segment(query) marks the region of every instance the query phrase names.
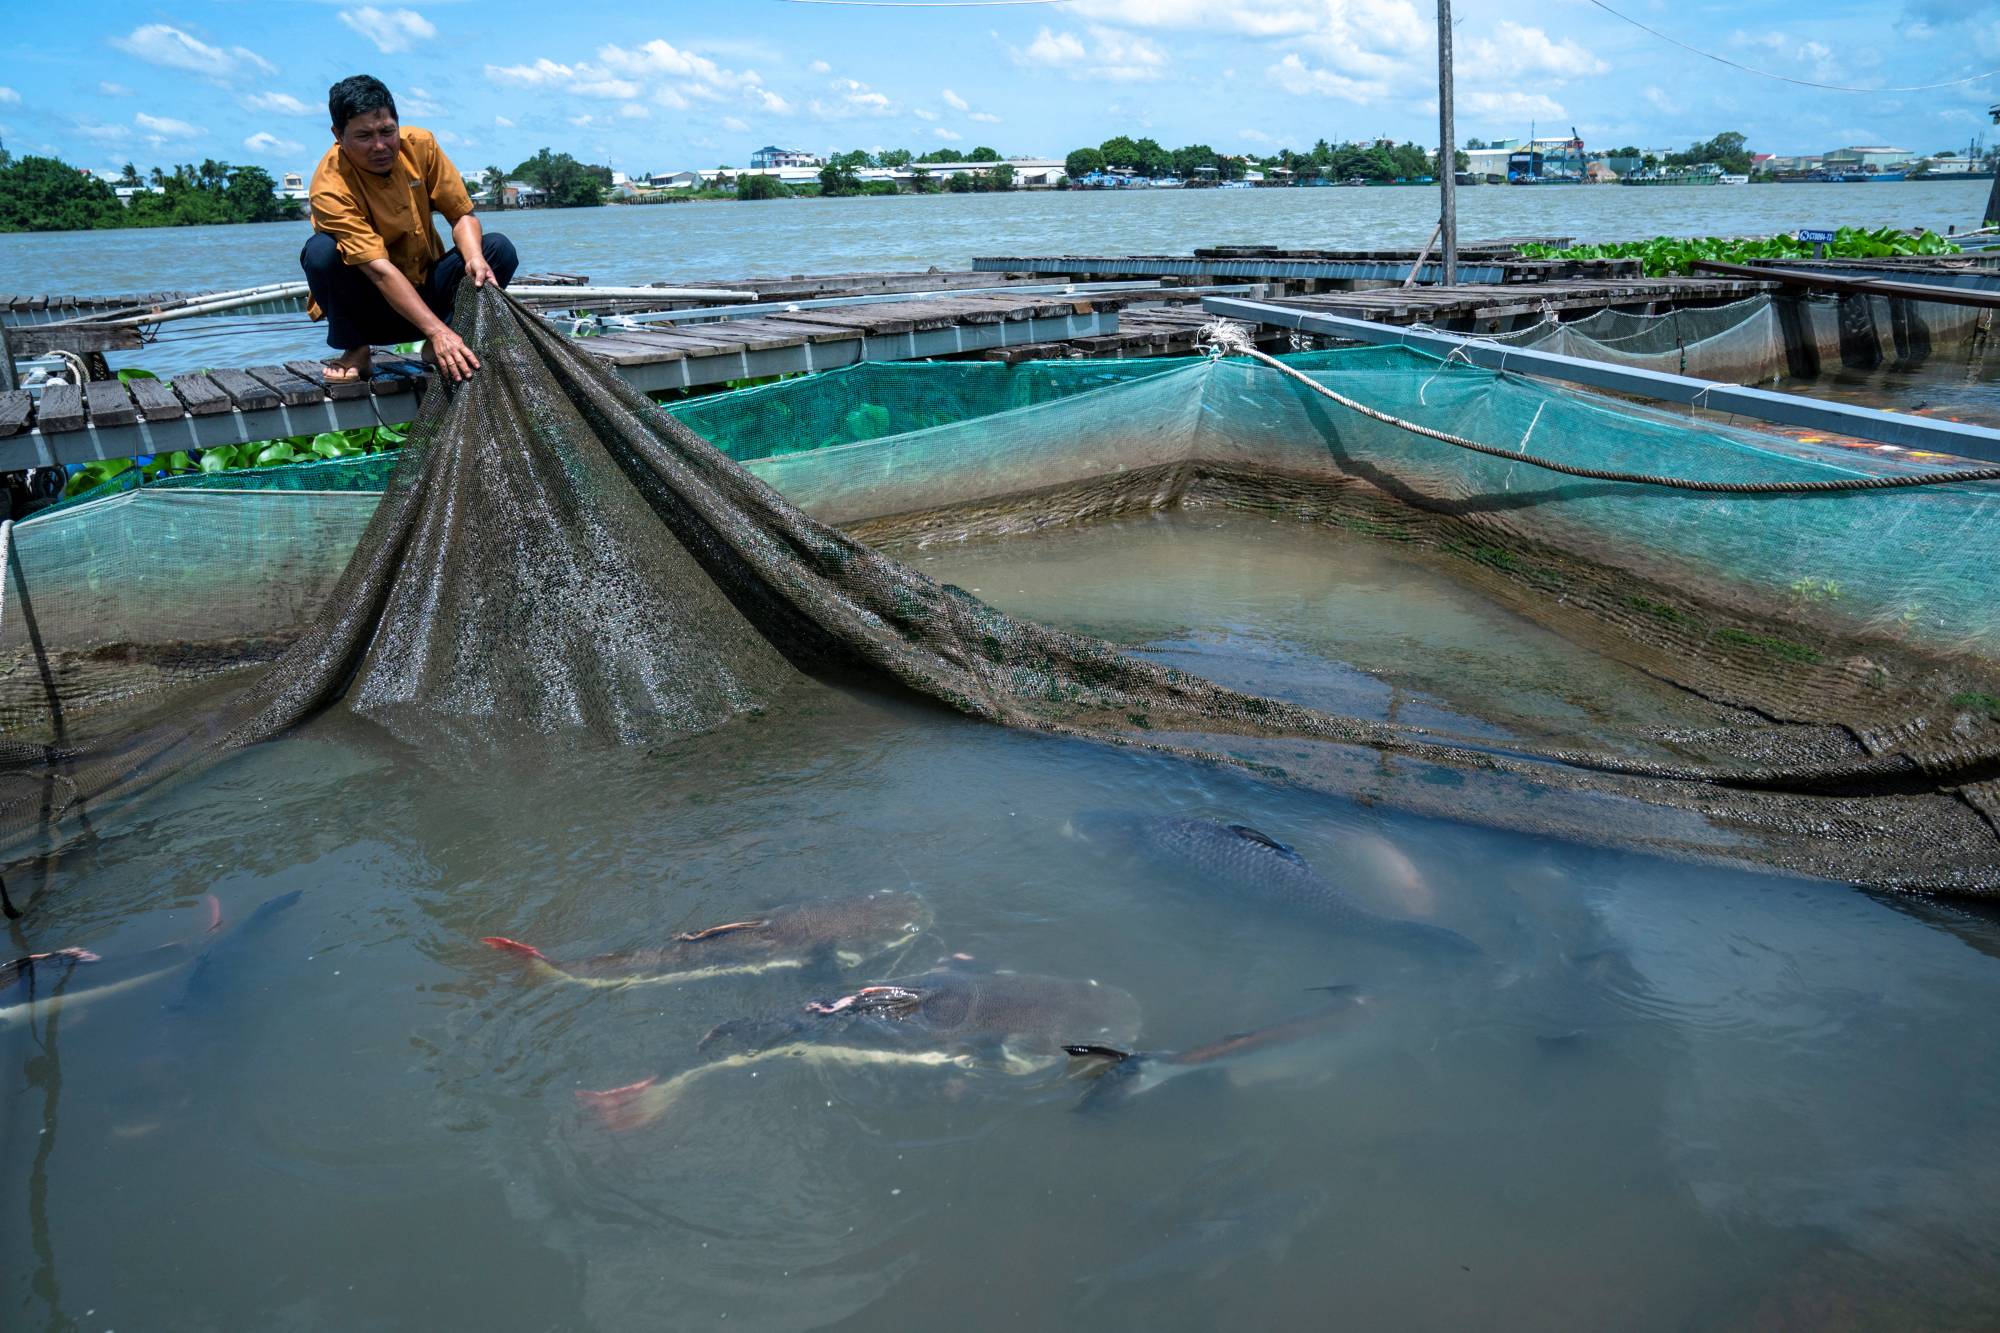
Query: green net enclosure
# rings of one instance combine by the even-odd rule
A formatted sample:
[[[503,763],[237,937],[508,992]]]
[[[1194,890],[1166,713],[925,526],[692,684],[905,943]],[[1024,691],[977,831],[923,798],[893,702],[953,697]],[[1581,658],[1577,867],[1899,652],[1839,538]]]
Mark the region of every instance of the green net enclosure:
[[[1252,767],[1270,779],[1472,821],[1897,887],[1988,893],[2000,887],[1993,781],[2000,760],[1992,482],[1901,486],[1963,465],[1913,454],[1854,450],[1720,428],[1385,347],[1287,357],[1308,385],[1250,359],[869,366],[659,408],[503,295],[467,292],[458,321],[486,364],[470,385],[429,392],[391,473],[374,459],[171,482],[61,510],[17,528],[0,615],[0,831],[15,854],[70,837],[97,807],[340,708],[402,735],[511,744],[557,731],[622,743],[725,726],[745,712],[778,714],[828,683],[909,694],[991,722]],[[1175,506],[1228,506],[1338,526],[1430,561],[1516,612],[1704,700],[1714,724],[1616,735],[1587,722],[1502,743],[1328,713],[1231,689],[1085,637],[1014,618],[895,559],[896,549]],[[1660,478],[1748,488],[1688,492]],[[1507,457],[1476,452],[1422,431],[1473,440]]]
[[[1925,360],[1934,346],[1960,345],[1969,340],[1981,314],[1976,308],[1865,295],[1757,297],[1708,308],[1683,308],[1654,316],[1607,309],[1568,322],[1549,314],[1530,327],[1493,335],[1494,341],[1567,355],[1738,384],[1752,384],[1789,376],[1811,378],[1831,369]]]

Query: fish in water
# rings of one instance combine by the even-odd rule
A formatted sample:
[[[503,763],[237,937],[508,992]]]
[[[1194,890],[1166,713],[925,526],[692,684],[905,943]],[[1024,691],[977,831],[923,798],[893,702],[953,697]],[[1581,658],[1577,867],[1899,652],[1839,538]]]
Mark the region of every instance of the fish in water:
[[[1068,1045],[1121,1046],[1137,1036],[1140,1007],[1128,992],[1093,981],[1006,972],[978,972],[946,966],[911,978],[871,984],[845,995],[808,1001],[775,1015],[723,1024],[703,1038],[697,1050],[734,1047],[730,1053],[666,1079],[650,1078],[621,1088],[578,1094],[611,1129],[632,1129],[658,1119],[695,1083],[724,1072],[788,1058],[826,1066],[951,1068],[1024,1074],[1058,1066]]]
[[[674,983],[718,977],[801,969],[825,961],[850,969],[909,945],[933,923],[930,905],[920,895],[906,890],[883,889],[864,894],[820,899],[772,909],[747,918],[680,933],[660,946],[566,960],[555,959],[533,946],[502,936],[484,937],[483,944],[520,954],[549,975],[593,986]]]
[[[1180,1052],[1130,1052],[1107,1044],[1070,1043],[1063,1048],[1073,1058],[1100,1066],[1079,1109],[1101,1109],[1122,1102],[1183,1075],[1205,1071],[1225,1071],[1233,1082],[1246,1083],[1301,1074],[1300,1058],[1316,1042],[1344,1033],[1369,1013],[1375,1001],[1371,995],[1353,986],[1322,987],[1329,1001],[1310,1012],[1271,1025],[1239,1033]]]
[[[1357,938],[1377,941],[1419,953],[1468,957],[1481,952],[1478,946],[1458,932],[1429,923],[1381,915],[1366,909],[1322,875],[1293,848],[1250,826],[1190,816],[1146,814],[1126,811],[1096,811],[1077,814],[1068,822],[1067,832],[1093,845],[1136,851],[1155,864],[1194,878],[1226,895],[1231,901],[1327,926]]]
[[[222,928],[221,904],[211,895],[203,899],[208,925],[194,936],[126,956],[106,958],[90,950],[73,947],[31,954],[0,965],[0,1028],[29,1023],[63,1009],[94,1002],[145,986],[197,960]]]

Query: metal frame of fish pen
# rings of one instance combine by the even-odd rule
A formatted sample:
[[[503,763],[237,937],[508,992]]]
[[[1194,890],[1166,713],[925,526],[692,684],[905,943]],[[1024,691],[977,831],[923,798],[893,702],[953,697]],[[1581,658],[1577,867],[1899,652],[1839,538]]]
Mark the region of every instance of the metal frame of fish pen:
[[[1229,297],[1206,297],[1202,309],[1219,317],[1350,341],[1401,346],[1503,372],[1510,371],[1643,398],[1895,445],[2000,463],[2000,431],[1965,423],[1935,420],[1501,344],[1470,335],[1402,326]]]

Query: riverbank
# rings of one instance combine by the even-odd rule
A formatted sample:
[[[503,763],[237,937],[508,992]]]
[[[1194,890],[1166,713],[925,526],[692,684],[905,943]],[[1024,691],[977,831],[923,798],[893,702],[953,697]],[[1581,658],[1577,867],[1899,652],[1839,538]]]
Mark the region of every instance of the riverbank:
[[[488,226],[514,238],[526,269],[587,273],[598,285],[829,272],[966,267],[974,255],[998,253],[1187,253],[1197,246],[1244,243],[1323,248],[1420,247],[1436,222],[1437,195],[1414,189],[1049,191],[777,201],[757,209],[720,201],[665,207],[509,211],[485,215]],[[1567,234],[1584,243],[1659,235],[1769,235],[1805,227],[1973,227],[1985,203],[1987,182],[1963,182],[1907,191],[1804,184],[1781,190],[1467,190],[1459,196],[1461,237]],[[240,288],[294,277],[309,225],[291,223],[135,231],[38,233],[0,235],[0,266],[19,287],[74,292]]]

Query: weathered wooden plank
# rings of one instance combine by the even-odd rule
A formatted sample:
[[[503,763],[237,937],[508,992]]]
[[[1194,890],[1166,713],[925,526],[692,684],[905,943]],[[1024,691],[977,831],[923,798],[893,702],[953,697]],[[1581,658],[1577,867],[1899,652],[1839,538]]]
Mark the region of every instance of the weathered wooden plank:
[[[0,439],[27,431],[33,403],[33,397],[25,391],[0,391]]]
[[[9,327],[9,344],[16,357],[43,355],[56,350],[82,353],[135,349],[142,346],[138,328],[127,326],[91,324],[28,324]]]
[[[180,400],[168,385],[156,379],[142,379],[131,380],[126,386],[136,404],[141,416],[148,422],[180,419],[186,410]]]
[[[264,409],[277,406],[281,399],[276,392],[239,369],[217,369],[209,372],[210,379],[229,396],[236,408],[244,411]]]
[[[370,396],[374,391],[366,380],[354,380],[331,383],[324,382],[324,362],[302,361],[284,362],[284,368],[295,378],[320,389],[330,399],[341,401]]]
[[[81,388],[73,385],[49,385],[43,389],[36,416],[36,425],[45,434],[63,433],[82,429],[85,423],[84,404]]]
[[[116,380],[89,381],[83,388],[90,419],[93,424],[105,426],[131,425],[137,417],[124,385]]]
[[[745,349],[742,342],[723,333],[699,332],[677,328],[667,329],[662,328],[624,335],[626,341],[676,352],[683,359],[696,359],[731,353],[740,353]],[[725,324],[713,327],[727,329]]]
[[[324,385],[294,374],[283,366],[250,366],[245,373],[278,394],[284,406],[301,406],[321,402],[327,397]]]
[[[776,321],[756,319],[727,321],[726,325],[730,337],[740,342],[746,349],[757,350],[801,346],[812,340],[809,336],[810,328],[784,325]],[[707,329],[707,325],[685,326],[679,326],[683,332]]]
[[[865,336],[860,328],[846,325],[837,325],[801,321],[796,317],[804,312],[784,312],[760,316],[754,321],[759,327],[775,331],[782,330],[800,335],[806,343],[815,345],[855,339]]]
[[[188,413],[197,416],[218,414],[230,411],[232,407],[230,396],[204,373],[189,373],[174,377],[171,387],[186,406]]]
[[[846,329],[862,335],[889,335],[913,332],[916,326],[913,321],[897,318],[892,307],[868,307],[865,315],[862,308],[802,310],[786,314],[789,321]]]
[[[577,346],[587,354],[616,366],[646,365],[686,359],[687,352],[684,346],[655,339],[653,335],[636,331],[623,331],[614,335],[601,335],[579,340]]]

